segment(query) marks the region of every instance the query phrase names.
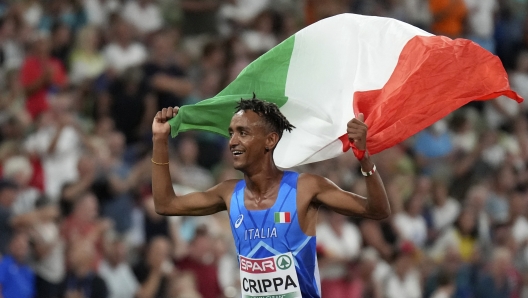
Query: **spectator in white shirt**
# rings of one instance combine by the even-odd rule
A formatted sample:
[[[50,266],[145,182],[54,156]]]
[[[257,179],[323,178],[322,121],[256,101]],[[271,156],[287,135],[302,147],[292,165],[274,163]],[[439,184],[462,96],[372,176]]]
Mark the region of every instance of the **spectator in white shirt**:
[[[114,25],[113,29],[115,40],[107,45],[103,50],[103,54],[110,69],[119,75],[129,68],[141,65],[147,58],[147,50],[141,43],[135,42],[132,30],[127,22],[119,18]]]
[[[109,290],[109,298],[131,298],[135,297],[139,288],[139,284],[131,268],[126,259],[127,255],[127,247],[125,242],[118,238],[114,238],[108,244],[105,253],[105,258],[101,263],[98,270],[101,277],[105,282]]]
[[[417,196],[413,196],[404,203],[404,211],[395,215],[393,219],[396,228],[403,239],[409,240],[418,247],[423,247],[427,238],[427,228],[425,220],[422,215],[423,207],[423,199]]]
[[[393,272],[389,274],[385,284],[384,293],[386,298],[417,298],[422,297],[420,274],[415,263],[416,250],[412,243],[408,242],[403,242],[393,264]]]
[[[52,110],[42,113],[40,117],[37,131],[30,135],[26,140],[25,147],[28,152],[39,156],[43,164],[45,185],[45,193],[54,203],[58,200],[64,183],[77,180],[78,175],[77,164],[81,154],[82,137],[78,130],[76,121],[71,110],[72,100],[69,92],[62,92],[55,98]]]
[[[148,34],[160,29],[163,25],[163,19],[158,4],[151,0],[133,0],[126,3],[123,9],[122,15],[129,23],[134,25],[140,34]]]
[[[436,231],[440,232],[449,226],[454,223],[460,212],[460,206],[459,202],[452,198],[448,196],[448,192],[447,185],[442,181],[435,181],[433,185],[432,193],[433,205],[432,209],[433,227]]]
[[[495,42],[493,38],[494,28],[494,17],[495,13],[498,9],[498,4],[497,0],[465,0],[465,3],[468,10],[469,38],[487,50],[493,53],[495,52]]]
[[[362,243],[361,233],[355,225],[347,221],[347,217],[334,212],[325,212],[321,214],[323,219],[316,227],[318,249],[321,251],[321,278],[326,279],[340,279],[345,277],[347,273],[347,264],[359,256]]]

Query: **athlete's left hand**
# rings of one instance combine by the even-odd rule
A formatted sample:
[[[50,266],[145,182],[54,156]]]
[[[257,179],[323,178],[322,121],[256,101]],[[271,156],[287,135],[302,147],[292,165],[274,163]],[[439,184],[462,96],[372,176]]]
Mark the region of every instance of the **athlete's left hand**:
[[[366,148],[367,129],[368,129],[367,125],[364,122],[364,113],[359,113],[357,117],[348,122],[347,127],[347,131],[348,137],[350,142],[354,144],[357,149],[361,150],[365,150]]]

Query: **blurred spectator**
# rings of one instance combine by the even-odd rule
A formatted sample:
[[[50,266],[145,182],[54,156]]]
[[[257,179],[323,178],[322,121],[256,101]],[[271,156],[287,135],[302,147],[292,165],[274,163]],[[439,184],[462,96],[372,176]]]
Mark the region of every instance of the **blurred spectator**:
[[[43,13],[43,9],[41,4],[40,1],[36,0],[29,0],[24,3],[24,15],[23,13],[24,20],[27,24],[28,26],[32,27],[36,27],[39,23]]]
[[[19,41],[17,37],[17,30],[15,20],[13,17],[5,17],[0,19],[0,57],[2,57],[0,60],[0,78],[4,78],[6,73],[10,71],[18,69],[21,65],[24,58],[24,52],[22,46]],[[5,83],[1,82],[0,85],[1,86]]]
[[[189,253],[187,257],[177,262],[176,264],[179,269],[192,272],[197,282],[197,289],[203,297],[218,297],[222,294],[218,278],[217,260],[215,258],[213,250],[212,240],[206,229],[198,229],[189,245]]]
[[[87,18],[87,22],[92,25],[99,27],[107,26],[109,22],[110,16],[115,13],[119,10],[121,4],[119,0],[83,0],[84,9]]]
[[[148,92],[154,96],[155,102],[148,102],[147,113],[149,121],[155,116],[155,112],[164,108],[183,105],[183,98],[190,94],[192,90],[192,85],[186,77],[183,70],[176,61],[175,50],[176,37],[174,33],[169,31],[163,31],[153,36],[150,59],[143,68],[144,76],[143,80]]]
[[[62,222],[61,233],[68,247],[82,240],[88,244],[86,245],[93,245],[96,250],[92,265],[95,269],[102,257],[103,241],[103,234],[109,230],[112,226],[112,222],[107,219],[98,219],[98,205],[97,198],[91,193],[85,193],[76,199],[71,215],[69,216]]]
[[[28,158],[24,156],[21,155],[15,156],[8,159],[3,163],[3,177],[12,181],[18,186],[18,194],[12,208],[14,214],[23,214],[34,210],[37,199],[41,196],[40,191],[36,188],[29,185],[31,179],[33,175],[33,169]]]
[[[424,174],[429,175],[440,175],[445,176],[447,171],[446,166],[450,158],[453,151],[453,146],[451,137],[448,131],[446,120],[442,119],[435,123],[430,127],[422,131],[416,135],[414,149],[416,154],[418,163]]]
[[[105,258],[101,263],[98,270],[99,274],[105,282],[109,291],[108,298],[131,298],[136,297],[136,294],[139,288],[139,284],[134,275],[130,266],[127,262],[127,244],[121,239],[116,237],[108,242],[105,248]]]
[[[457,249],[455,248],[447,248],[444,259],[438,266],[426,279],[424,283],[424,298],[430,298],[434,293],[454,291],[449,297],[458,298],[469,298],[474,296],[473,292],[474,280],[477,273],[477,266],[471,263],[467,263],[463,262]],[[446,277],[453,280],[446,284]],[[454,286],[454,290],[450,288]],[[476,258],[471,261],[474,262]]]
[[[60,193],[64,183],[74,181],[78,178],[77,165],[80,156],[82,143],[82,136],[79,131],[72,109],[72,102],[71,93],[67,92],[60,92],[55,99],[54,107],[50,111],[42,112],[37,120],[37,130],[27,138],[25,145],[25,149],[31,154],[40,158],[42,162],[44,170],[45,193],[51,200],[55,202],[59,199]]]
[[[459,214],[460,210],[460,205],[458,201],[448,196],[448,192],[447,185],[442,181],[438,180],[433,183],[432,192],[432,197],[433,205],[431,208],[433,227],[434,230],[440,232],[442,231],[454,223]]]
[[[475,287],[475,296],[484,298],[501,297],[510,297],[515,294],[513,284],[511,279],[513,274],[515,274],[513,267],[511,254],[509,250],[503,247],[499,247],[494,250],[489,270],[481,275]],[[518,292],[517,295],[512,297],[518,297]]]
[[[140,285],[139,291],[136,295],[141,298],[145,297],[164,298],[168,290],[169,282],[169,278],[174,269],[170,256],[170,243],[167,238],[158,236],[154,238],[150,241],[145,255],[136,266],[133,267],[133,271]]]
[[[148,34],[160,29],[163,25],[163,21],[162,17],[157,1],[149,0],[133,0],[126,2],[123,8],[123,18],[131,24],[133,24],[140,34]]]
[[[479,248],[478,244],[478,229],[475,214],[472,209],[464,209],[459,215],[454,227],[451,227],[443,232],[443,233],[435,242],[429,254],[439,262],[442,262],[445,256],[444,254],[451,249],[454,249],[460,256],[463,261],[470,261],[475,253],[475,250]]]
[[[417,196],[413,196],[406,201],[404,207],[404,212],[396,214],[393,218],[395,227],[402,238],[411,242],[418,248],[423,248],[427,238],[427,229],[425,220],[422,215],[423,213],[423,199]]]
[[[336,213],[321,210],[320,216],[323,218],[316,228],[318,253],[318,257],[320,264],[320,272],[322,280],[321,289],[323,295],[331,297],[338,297],[345,296],[351,286],[347,280],[349,268],[352,262],[359,256],[362,243],[360,231],[356,226],[349,222],[345,216]]]
[[[494,20],[495,14],[498,9],[498,0],[464,0],[467,8],[468,28],[469,37],[468,38],[475,42],[485,49],[495,54],[495,41],[493,37],[494,31]]]
[[[214,179],[208,171],[197,164],[197,159],[198,147],[196,141],[191,138],[184,138],[179,141],[178,148],[178,160],[180,163],[178,167],[179,176],[179,183],[186,186],[199,190],[206,190],[213,186]]]
[[[143,44],[135,41],[131,26],[129,23],[122,19],[119,18],[114,21],[111,29],[113,34],[112,33],[113,40],[103,48],[103,54],[112,74],[121,74],[130,68],[141,65],[147,59],[147,51]]]
[[[3,298],[32,298],[35,293],[35,277],[33,272],[27,264],[27,260],[29,253],[29,249],[28,236],[23,233],[16,233],[8,243],[9,245],[9,253],[2,258],[0,262],[0,293]]]
[[[103,165],[97,182],[100,188],[98,194],[98,198],[101,204],[102,215],[110,219],[114,222],[116,231],[120,233],[125,233],[131,228],[131,216],[133,205],[132,189],[138,183],[141,172],[144,168],[143,163],[137,163],[133,169],[124,159],[126,146],[125,136],[121,133],[117,132],[113,132],[108,135],[106,141],[108,145],[110,156]]]
[[[103,56],[99,52],[98,48],[99,44],[99,34],[96,27],[88,26],[81,28],[77,36],[76,45],[69,59],[70,71],[69,75],[72,83],[77,85],[89,80],[95,79],[103,73],[106,67],[106,62]]]
[[[86,154],[80,157],[77,167],[79,175],[78,180],[71,182],[65,183],[62,189],[60,200],[59,202],[61,210],[62,215],[65,217],[69,216],[72,211],[75,200],[83,194],[87,192],[92,189],[94,183],[96,178],[96,160],[94,160],[94,156]]]
[[[58,209],[52,206],[17,215],[13,214],[12,207],[17,197],[18,190],[16,184],[7,180],[0,180],[0,240],[0,254],[5,254],[8,250],[8,246],[14,234],[16,229],[22,229],[30,227],[43,221],[46,221],[50,218],[56,218]]]
[[[41,113],[47,110],[49,107],[50,96],[55,94],[67,84],[68,79],[64,67],[60,61],[51,57],[51,41],[46,33],[40,32],[33,36],[31,48],[31,54],[26,57],[21,68],[20,78],[27,96],[26,109],[34,119]]]
[[[433,19],[432,28],[433,33],[440,35],[444,35],[453,38],[459,37],[463,34],[464,28],[464,24],[467,14],[467,9],[464,0],[429,0],[429,4]]]
[[[97,257],[96,249],[90,241],[80,239],[69,247],[67,256],[70,269],[63,283],[62,283],[59,297],[68,298],[74,297],[85,298],[105,298],[109,297],[107,286],[105,282],[94,270],[93,264]]]
[[[514,172],[512,168],[508,166],[502,166],[498,171],[496,177],[494,181],[492,190],[489,195],[486,202],[486,210],[490,216],[492,222],[504,223],[508,220],[509,212],[509,208],[508,195],[511,190],[513,190],[516,185],[515,182],[515,176]]]
[[[516,66],[514,71],[510,78],[512,87],[522,96],[525,98],[528,98],[528,51],[524,51],[519,54]],[[524,112],[526,112],[526,108],[524,108]]]
[[[31,243],[33,251],[32,260],[31,264],[36,274],[36,294],[35,298],[51,298],[58,297],[60,289],[60,285],[64,278],[66,269],[65,266],[65,243],[61,237],[56,218],[49,217],[42,220],[30,229]],[[47,208],[54,205],[42,198],[36,202],[37,209]]]
[[[62,23],[57,23],[53,25],[51,32],[51,37],[52,57],[58,59],[64,67],[69,68],[69,59],[71,50],[72,38],[72,33],[70,28],[66,24]]]
[[[447,298],[452,297],[455,288],[454,284],[453,279],[447,272],[440,272],[437,278],[438,288],[431,296],[431,298]]]
[[[75,29],[83,26],[86,21],[86,18],[82,9],[78,4],[79,2],[75,1],[59,0],[54,0],[43,6],[44,10],[44,14],[42,16],[38,25],[38,29],[46,31],[51,31],[54,25],[62,23],[67,25],[71,29]]]
[[[183,271],[174,276],[175,281],[172,284],[170,288],[169,297],[180,298],[200,298],[204,297],[197,290],[196,279],[193,273],[187,271]]]
[[[422,294],[420,283],[420,277],[416,263],[417,251],[411,242],[404,242],[401,246],[395,257],[393,264],[393,270],[389,275],[386,281],[384,291],[386,297],[391,298],[395,297],[419,298]]]
[[[271,11],[263,12],[257,17],[251,30],[247,30],[242,36],[242,38],[248,48],[254,55],[258,56],[269,50],[275,46],[278,42],[273,32],[273,17]]]

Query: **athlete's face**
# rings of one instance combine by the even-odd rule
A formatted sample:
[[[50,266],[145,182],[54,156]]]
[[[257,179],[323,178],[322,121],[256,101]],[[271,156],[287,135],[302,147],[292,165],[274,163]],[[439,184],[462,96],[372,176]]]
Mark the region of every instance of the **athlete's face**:
[[[270,133],[266,127],[263,119],[253,111],[248,110],[246,111],[240,111],[233,116],[229,128],[230,137],[229,146],[230,150],[233,155],[234,168],[242,171],[249,166],[263,161],[266,153],[271,154],[271,150],[279,139],[276,133]],[[266,152],[266,147],[270,148],[270,152]]]

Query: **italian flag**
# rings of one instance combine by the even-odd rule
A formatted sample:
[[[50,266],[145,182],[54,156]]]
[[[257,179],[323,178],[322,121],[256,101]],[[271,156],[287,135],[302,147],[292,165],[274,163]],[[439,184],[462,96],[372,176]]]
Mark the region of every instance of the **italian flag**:
[[[274,215],[274,222],[277,223],[290,223],[291,221],[290,212],[275,212]]]
[[[499,58],[469,40],[436,36],[405,23],[387,18],[349,14],[342,14],[322,20],[303,29],[257,59],[245,68],[236,79],[216,96],[193,105],[181,107],[177,116],[170,120],[173,137],[183,131],[198,129],[217,133],[228,137],[228,127],[237,102],[242,98],[249,99],[255,93],[257,98],[276,103],[281,111],[296,128],[290,133],[285,132],[274,153],[274,160],[279,167],[288,168],[335,157],[350,149],[351,145],[346,135],[346,123],[360,112],[364,114],[368,129],[367,147],[370,153],[374,154],[393,146],[432,124],[470,101],[491,99],[504,95],[520,102],[524,100],[510,89],[506,73]]]

